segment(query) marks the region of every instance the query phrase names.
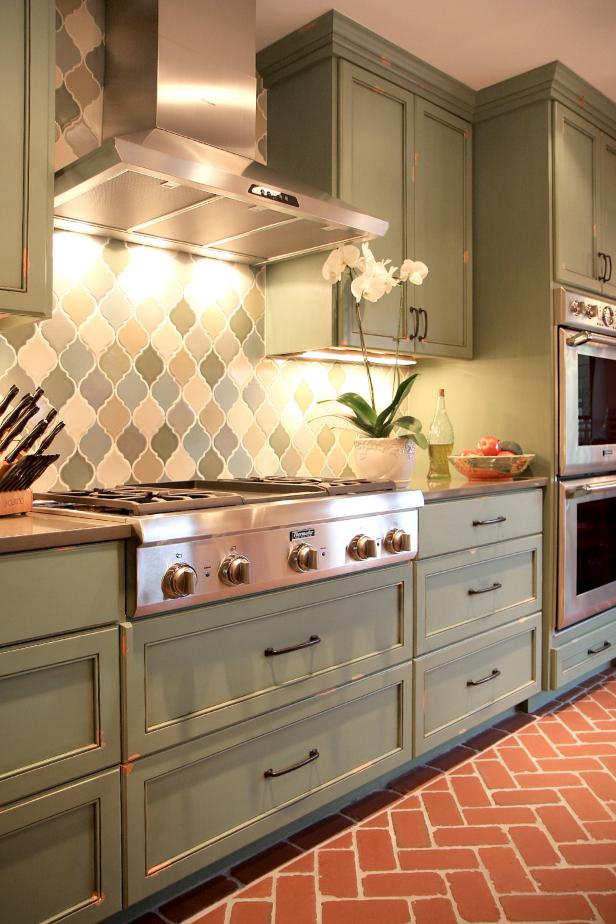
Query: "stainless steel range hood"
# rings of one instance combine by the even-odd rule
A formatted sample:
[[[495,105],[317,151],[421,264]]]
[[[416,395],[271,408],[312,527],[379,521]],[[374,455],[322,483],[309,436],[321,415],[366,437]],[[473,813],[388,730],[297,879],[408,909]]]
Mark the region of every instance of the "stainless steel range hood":
[[[388,223],[356,211],[349,205],[278,174],[254,160],[256,105],[255,44],[255,0],[107,0],[105,89],[103,107],[103,145],[56,173],[55,192],[55,226],[98,233],[124,239],[252,264],[264,263],[385,234]]]

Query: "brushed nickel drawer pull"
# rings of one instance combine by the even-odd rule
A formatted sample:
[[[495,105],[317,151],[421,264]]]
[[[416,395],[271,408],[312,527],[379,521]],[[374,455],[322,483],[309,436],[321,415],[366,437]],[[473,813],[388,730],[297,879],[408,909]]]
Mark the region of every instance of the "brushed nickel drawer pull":
[[[474,527],[490,525],[501,523],[506,521],[507,518],[504,516],[498,516],[493,518],[482,520],[474,520],[472,524]]]
[[[497,590],[502,588],[502,584],[498,582],[494,582],[491,586],[485,588],[479,589],[468,589],[468,595],[477,595],[486,593]]]
[[[321,638],[316,635],[311,635],[308,640],[299,644],[280,649],[276,649],[269,647],[264,650],[264,656],[269,657],[281,655],[293,652],[317,645],[321,642]]]
[[[485,683],[500,676],[501,674],[500,670],[494,669],[491,674],[487,676],[476,681],[473,680],[467,681],[467,687],[472,687],[480,685]]]
[[[282,776],[301,768],[317,760],[320,755],[318,749],[315,748],[310,751],[308,757],[294,764],[280,770],[269,769],[264,772],[264,778],[273,778]]]
[[[595,648],[590,648],[586,651],[588,655],[593,655],[599,653],[608,649],[612,647],[612,643],[606,640],[605,642]]]

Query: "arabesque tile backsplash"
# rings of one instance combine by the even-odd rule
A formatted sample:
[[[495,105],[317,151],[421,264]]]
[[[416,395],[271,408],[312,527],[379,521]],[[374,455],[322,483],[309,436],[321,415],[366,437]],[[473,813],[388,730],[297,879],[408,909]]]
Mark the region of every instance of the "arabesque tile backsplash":
[[[53,447],[61,456],[36,487],[112,485],[134,478],[140,480],[258,474],[350,474],[349,459],[355,432],[332,429],[316,402],[344,390],[364,390],[363,369],[335,364],[265,359],[263,275],[247,267],[68,232],[54,233],[54,308],[50,319],[13,328],[0,337],[0,395],[12,383],[29,390],[40,383],[67,426]],[[104,20],[104,0],[57,0],[56,135],[56,166],[60,167],[98,145],[101,132]],[[262,157],[265,153],[265,95],[260,94],[257,136]],[[374,371],[382,399],[388,396],[392,373]]]
[[[62,456],[37,487],[60,486],[112,485],[134,478],[141,480],[259,474],[348,474],[354,432],[331,429],[316,402],[347,389],[364,389],[363,369],[335,364],[265,359],[263,275],[248,267],[58,230],[54,236],[54,307],[51,319],[13,328],[0,337],[0,395],[12,381],[26,389],[41,384],[51,404],[58,408],[67,428],[54,445]],[[378,371],[376,382],[386,398],[392,375]]]

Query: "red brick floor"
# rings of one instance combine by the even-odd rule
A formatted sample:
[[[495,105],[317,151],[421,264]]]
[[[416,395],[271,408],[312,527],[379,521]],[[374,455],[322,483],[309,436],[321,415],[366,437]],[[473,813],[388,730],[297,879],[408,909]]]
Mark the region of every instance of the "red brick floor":
[[[147,924],[165,921],[199,924],[445,924],[503,922],[616,923],[616,669],[593,677],[531,716],[517,714],[426,765],[412,771],[338,813],[164,906]]]

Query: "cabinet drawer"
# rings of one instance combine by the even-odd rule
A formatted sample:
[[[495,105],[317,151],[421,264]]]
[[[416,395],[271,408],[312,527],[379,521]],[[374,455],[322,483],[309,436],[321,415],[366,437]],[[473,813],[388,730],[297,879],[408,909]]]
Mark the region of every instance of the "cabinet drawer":
[[[541,604],[541,536],[537,535],[418,561],[415,566],[415,585],[416,589],[415,654],[421,654],[464,639],[540,610]]]
[[[551,688],[556,689],[595,669],[616,657],[616,608],[614,614],[614,621],[603,628],[593,630],[551,651]]]
[[[541,614],[518,619],[514,624],[486,632],[479,637],[453,645],[417,659],[415,663],[415,726],[414,730],[415,756],[426,752],[538,692],[540,685]]]
[[[537,489],[529,491],[517,491],[427,504],[419,510],[419,557],[424,558],[463,549],[486,545],[499,541],[540,533],[542,529],[542,491]]]
[[[17,647],[0,649],[0,768],[0,805],[29,794],[96,771],[120,761],[120,727],[118,648],[118,628],[111,628]]]
[[[45,636],[50,636],[119,621],[124,615],[124,544],[120,542],[105,542],[82,546],[0,555],[0,586],[2,590],[2,618],[0,622],[0,646]]]
[[[132,903],[221,857],[398,766],[410,759],[411,667],[409,663],[316,696],[258,719],[129,764],[125,775],[128,901]],[[278,776],[266,776],[267,770],[282,771],[298,767]]]
[[[124,658],[127,732],[125,755],[143,754],[176,744],[319,692],[324,687],[333,686],[412,658],[412,608],[411,567],[400,565],[243,600],[215,605],[122,626]],[[267,650],[298,649],[266,656]]]
[[[96,924],[121,909],[120,772],[116,769],[7,807],[0,814],[0,920],[12,924],[49,924],[70,919],[71,924]]]

